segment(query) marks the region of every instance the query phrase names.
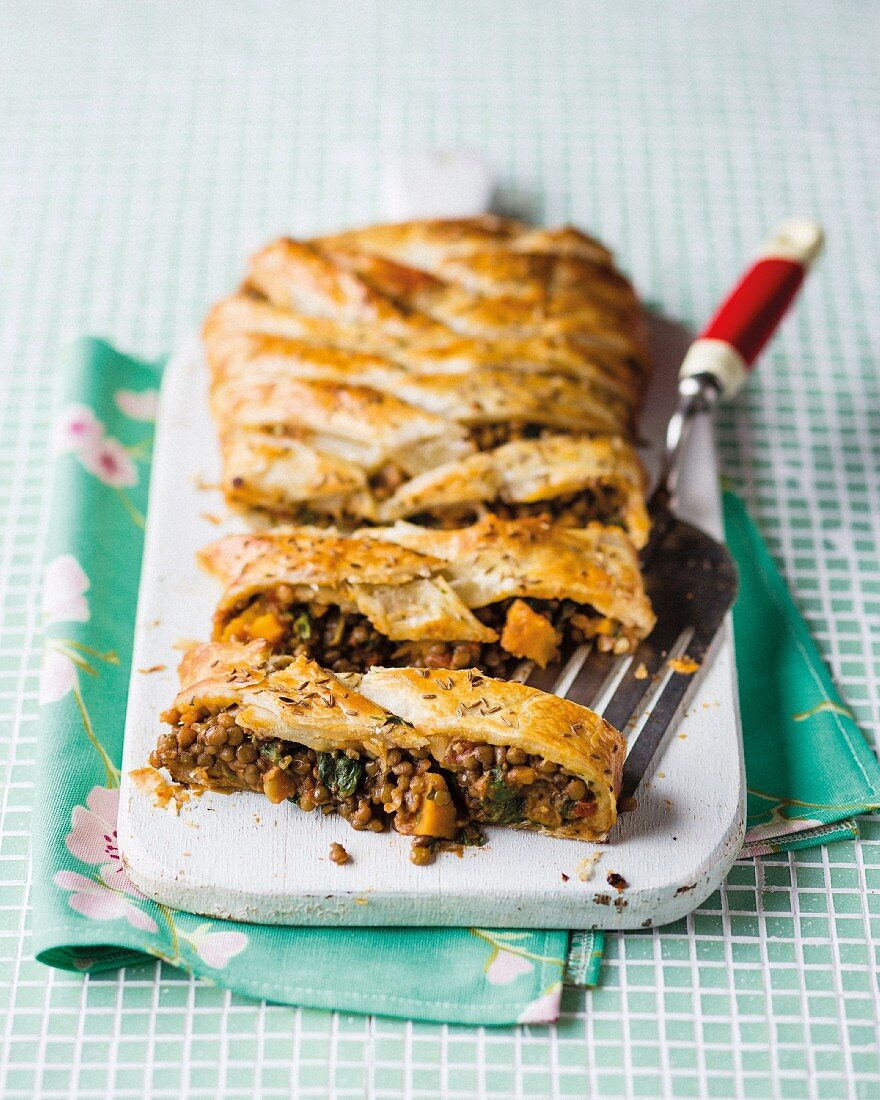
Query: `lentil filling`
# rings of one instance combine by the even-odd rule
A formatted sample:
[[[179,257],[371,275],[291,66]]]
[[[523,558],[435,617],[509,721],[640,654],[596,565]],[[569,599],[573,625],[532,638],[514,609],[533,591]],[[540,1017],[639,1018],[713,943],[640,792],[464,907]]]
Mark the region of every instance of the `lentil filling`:
[[[389,749],[383,760],[353,751],[321,752],[277,738],[262,740],[237,724],[235,707],[217,712],[204,706],[173,707],[161,716],[172,728],[160,736],[149,762],[155,768],[165,768],[177,782],[220,791],[248,790],[263,794],[274,804],[289,800],[305,812],[338,813],[356,830],[383,831],[390,826],[402,834],[422,838],[418,847],[431,851],[424,838],[482,844],[482,836],[472,823],[508,825],[529,822],[554,828],[589,818],[596,810],[596,796],[587,783],[553,762],[515,748],[458,740],[451,743],[439,765],[426,750]],[[429,862],[424,853],[413,853],[413,862]]]
[[[291,587],[283,584],[255,596],[239,608],[222,628],[219,641],[248,642],[262,637],[279,653],[308,656],[333,672],[365,672],[372,666],[394,667],[409,666],[456,669],[477,668],[501,678],[510,678],[522,659],[498,643],[450,641],[394,641],[379,632],[364,615],[321,604],[295,602]],[[598,614],[592,607],[569,600],[507,599],[473,611],[476,617],[503,637],[512,604],[526,604],[537,616],[541,616],[556,635],[556,644],[563,652],[595,637],[598,649],[618,653],[628,652],[635,642],[619,623]]]
[[[491,509],[493,514],[505,520],[538,517],[569,527],[583,527],[593,520],[614,526],[624,526],[621,515],[625,502],[617,486],[598,484],[578,491],[537,501],[521,502],[499,500],[492,502]],[[410,517],[413,523],[446,530],[469,525],[477,521],[489,508],[487,503],[467,503],[447,506]]]

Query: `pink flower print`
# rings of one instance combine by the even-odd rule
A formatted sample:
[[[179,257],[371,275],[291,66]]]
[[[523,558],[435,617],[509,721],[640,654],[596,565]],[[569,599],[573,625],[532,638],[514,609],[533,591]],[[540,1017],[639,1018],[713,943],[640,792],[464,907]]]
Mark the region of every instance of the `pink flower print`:
[[[562,987],[562,982],[556,982],[547,989],[543,995],[528,1004],[517,1019],[519,1024],[547,1024],[555,1022],[559,1017]]]
[[[53,881],[56,885],[71,892],[67,902],[74,910],[89,918],[100,921],[124,919],[134,928],[154,934],[159,930],[156,922],[122,893],[109,887],[102,881],[95,881],[75,872],[60,871],[55,874]]]
[[[117,406],[125,415],[134,420],[150,422],[155,421],[158,403],[158,391],[154,389],[139,391],[120,389],[113,395]]]
[[[248,943],[248,938],[244,933],[237,931],[210,932],[211,924],[206,923],[199,926],[190,934],[184,937],[196,950],[203,962],[213,969],[223,969],[230,960],[244,950]]]
[[[73,661],[66,654],[54,649],[46,649],[44,656],[40,678],[38,700],[40,705],[47,705],[58,701],[66,696],[76,687],[78,682],[76,669]]]
[[[64,840],[68,850],[82,862],[94,865],[101,865],[100,877],[109,888],[127,893],[134,897],[143,898],[143,894],[130,882],[119,854],[116,827],[119,797],[119,789],[97,786],[92,788],[86,800],[87,806],[74,806],[72,813],[72,828]]]
[[[66,407],[59,415],[54,426],[53,436],[56,451],[80,453],[83,449],[97,445],[103,437],[105,427],[88,406],[76,403]]]
[[[533,963],[523,955],[500,949],[486,968],[486,979],[492,984],[501,985],[511,983],[519,977],[533,970]]]
[[[64,554],[54,559],[46,568],[43,579],[42,608],[44,623],[48,624],[67,621],[88,622],[90,617],[89,605],[84,595],[90,587],[90,580],[75,557],[70,554]]]
[[[138,481],[137,469],[124,445],[116,439],[106,437],[95,446],[81,452],[79,456],[84,467],[108,486],[119,489],[136,485]]]

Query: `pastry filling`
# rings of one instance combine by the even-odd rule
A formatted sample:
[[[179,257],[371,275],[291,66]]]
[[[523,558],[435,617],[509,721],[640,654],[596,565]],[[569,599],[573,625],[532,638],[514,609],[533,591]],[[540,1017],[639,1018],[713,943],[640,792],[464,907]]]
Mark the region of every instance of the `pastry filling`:
[[[619,622],[599,614],[592,607],[569,600],[508,599],[474,611],[476,618],[499,633],[500,643],[464,641],[393,641],[379,631],[364,615],[320,603],[296,603],[292,588],[283,584],[255,596],[238,608],[222,628],[219,641],[244,643],[260,639],[267,641],[275,652],[308,656],[332,672],[365,672],[372,666],[394,667],[409,666],[456,669],[479,668],[493,676],[509,679],[523,658],[545,667],[563,651],[593,639],[602,652],[626,653],[633,649],[637,638]]]
[[[451,743],[439,765],[426,750],[390,749],[383,760],[353,751],[321,752],[279,739],[260,740],[236,722],[236,707],[225,710],[198,705],[172,708],[161,716],[172,728],[160,736],[149,761],[153,767],[167,769],[174,781],[218,791],[248,790],[265,795],[273,804],[289,800],[305,812],[338,813],[356,830],[385,831],[389,826],[405,836],[482,844],[482,836],[472,823],[505,825],[532,824],[555,829],[571,826],[573,833],[597,811],[596,795],[587,782],[550,761],[515,748],[459,740]],[[413,862],[430,862],[414,849]],[[430,857],[430,846],[420,845]]]
[[[506,421],[495,423],[472,424],[468,429],[470,437],[479,451],[488,451],[514,441],[539,439],[546,435],[555,435],[564,434],[564,429],[552,428],[543,423],[528,421]]]
[[[583,527],[595,520],[607,525],[626,527],[621,517],[627,501],[617,485],[606,483],[597,483],[574,492],[532,502],[520,502],[497,500],[491,503],[491,513],[504,520],[538,517],[569,527]],[[412,522],[442,529],[452,529],[473,524],[489,509],[489,505],[481,502],[468,502],[441,507],[410,517]]]

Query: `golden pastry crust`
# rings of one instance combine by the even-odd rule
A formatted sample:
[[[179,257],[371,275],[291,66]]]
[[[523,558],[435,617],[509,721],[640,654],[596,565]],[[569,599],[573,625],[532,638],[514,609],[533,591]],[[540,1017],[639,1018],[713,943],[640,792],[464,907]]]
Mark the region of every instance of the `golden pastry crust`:
[[[644,319],[636,295],[605,249],[576,230],[534,230],[509,219],[489,217],[382,226],[303,241],[285,238],[272,243],[252,257],[246,289],[214,307],[205,324],[204,337],[212,378],[212,407],[224,439],[259,434],[259,440],[224,447],[224,486],[232,499],[288,519],[318,514],[346,523],[408,515],[406,481],[460,461],[463,466],[443,469],[440,509],[448,522],[453,486],[469,484],[476,469],[484,491],[493,481],[509,493],[506,465],[541,465],[541,447],[500,452],[488,463],[473,456],[505,444],[565,433],[583,444],[595,435],[630,440],[646,380]],[[561,495],[579,493],[578,518],[611,518],[593,508],[596,489],[609,493],[630,517],[622,520],[639,540],[646,513],[619,499],[636,455],[620,447],[621,470],[593,467],[573,488],[513,502],[554,501]],[[343,472],[334,462],[349,463],[367,476],[360,485],[346,469],[347,489],[339,485]],[[297,441],[295,447],[278,446],[268,462],[266,434]],[[548,485],[571,481],[572,462],[567,477],[550,477]],[[333,490],[316,486],[326,471]],[[429,495],[421,498],[429,517],[434,507]],[[399,507],[380,507],[395,493]]]
[[[438,325],[404,339],[367,324],[346,324],[332,319],[303,316],[273,304],[254,292],[243,290],[220,301],[209,313],[203,328],[203,337],[215,376],[247,345],[246,337],[276,337],[334,351],[377,355],[414,373],[442,373],[465,374],[477,367],[505,367],[510,370],[534,373],[558,373],[585,380],[633,408],[638,402],[643,371],[635,348],[616,352],[583,335],[581,339],[543,338],[484,340],[463,336]],[[260,351],[259,343],[250,346]]]
[[[316,420],[337,434],[355,429],[346,421],[338,421],[340,413],[354,408],[359,437],[373,434],[393,448],[400,431],[401,417],[411,422],[414,430],[439,435],[441,427],[461,437],[455,426],[517,421],[576,432],[625,432],[629,410],[609,397],[601,401],[591,386],[564,375],[517,373],[501,368],[474,368],[464,380],[456,374],[415,374],[380,357],[323,348],[277,338],[243,340],[232,359],[227,359],[212,390],[213,412],[220,423],[250,428],[274,425],[288,429],[316,429]],[[442,425],[423,416],[442,418]]]
[[[388,528],[363,528],[355,536],[370,541],[387,540],[444,561],[450,584],[468,607],[479,608],[508,598],[569,599],[588,606],[624,625],[638,637],[648,636],[656,620],[645,592],[636,553],[627,537],[618,529],[593,523],[584,528],[567,528],[540,518],[505,521],[491,515],[468,527],[449,530],[436,530],[402,522]]]
[[[574,703],[519,684],[500,681],[466,671],[376,668],[362,676],[351,674],[335,677],[307,658],[273,659],[266,644],[257,642],[246,646],[212,643],[195,646],[185,656],[180,669],[181,688],[166,719],[178,725],[192,714],[233,713],[236,725],[257,743],[275,738],[320,752],[349,752],[384,761],[392,749],[426,752],[443,768],[452,767],[457,743],[499,746],[551,762],[590,788],[590,816],[550,825],[540,819],[509,821],[509,825],[565,838],[602,839],[614,824],[625,749],[624,738],[595,713]],[[188,782],[226,789],[230,786],[204,766],[186,771]]]

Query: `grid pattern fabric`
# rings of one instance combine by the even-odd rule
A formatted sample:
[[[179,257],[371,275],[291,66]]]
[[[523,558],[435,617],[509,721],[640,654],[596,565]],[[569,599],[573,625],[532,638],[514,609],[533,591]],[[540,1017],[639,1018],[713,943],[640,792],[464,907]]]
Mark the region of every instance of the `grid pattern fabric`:
[[[84,332],[106,336],[146,356],[166,350],[239,275],[247,251],[284,229],[301,235],[378,217],[380,157],[434,145],[484,149],[500,175],[502,208],[551,222],[572,219],[610,242],[644,293],[671,314],[698,324],[773,222],[792,213],[820,215],[828,230],[829,251],[753,382],[720,419],[724,471],[745,495],[848,700],[870,737],[880,730],[880,384],[877,373],[880,218],[877,207],[880,17],[871,3],[660,3],[405,2],[58,4],[8,2],[0,10],[0,501],[0,1095],[7,1097],[327,1097],[520,1098],[570,1096],[872,1097],[880,1095],[878,952],[880,941],[880,824],[864,819],[860,841],[737,864],[724,888],[688,919],[662,930],[609,938],[601,990],[566,993],[559,1026],[491,1031],[344,1017],[250,1003],[155,963],[84,980],[36,965],[30,954],[28,869],[39,664],[39,564],[48,526],[46,452],[53,385],[65,339]]]

